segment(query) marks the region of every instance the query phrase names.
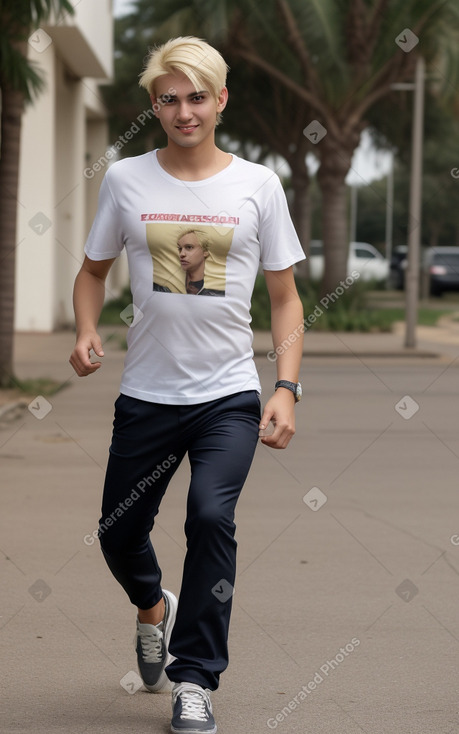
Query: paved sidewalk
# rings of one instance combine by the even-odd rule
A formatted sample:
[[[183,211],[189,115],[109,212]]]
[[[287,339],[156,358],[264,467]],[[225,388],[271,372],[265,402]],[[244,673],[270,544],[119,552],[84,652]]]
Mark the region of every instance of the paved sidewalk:
[[[451,734],[459,730],[457,691],[459,550],[449,538],[459,537],[457,373],[459,346],[456,333],[421,331],[418,350],[404,351],[402,335],[307,334],[302,374],[305,396],[297,411],[297,434],[286,452],[273,452],[260,445],[237,511],[238,571],[230,640],[231,663],[213,700],[220,734],[266,734],[275,729],[282,734]],[[124,357],[117,330],[103,329],[106,355],[102,369],[92,377],[77,379],[67,361],[74,342],[73,333],[19,335],[16,341],[16,368],[19,378],[50,376],[68,385],[48,400],[36,396],[13,421],[0,427],[2,510],[0,517],[0,679],[0,731],[5,734],[165,734],[169,731],[170,703],[168,695],[154,696],[138,688],[133,647],[134,617],[131,605],[110,574],[92,537],[96,528],[113,412]],[[179,590],[185,546],[183,528],[188,470],[186,460],[177,472],[165,496],[154,534],[166,589]],[[265,396],[271,392],[276,365],[265,356],[272,347],[268,336],[256,333],[257,364]]]

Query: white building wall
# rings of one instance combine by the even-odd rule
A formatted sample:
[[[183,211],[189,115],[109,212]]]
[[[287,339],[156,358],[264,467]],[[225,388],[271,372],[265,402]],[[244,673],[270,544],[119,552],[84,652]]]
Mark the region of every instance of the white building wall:
[[[111,77],[113,72],[113,31],[112,4],[111,0],[81,0],[72,3],[74,7],[74,15],[66,14],[60,18],[58,22],[51,22],[43,25],[43,29],[51,36],[59,55],[64,60],[66,65],[76,76],[102,79]]]
[[[20,164],[16,275],[16,307],[15,316],[17,329],[33,331],[50,331],[54,325],[52,305],[55,299],[56,262],[54,256],[54,242],[56,226],[55,211],[55,80],[56,60],[54,54],[45,52],[40,58],[40,65],[46,74],[47,86],[40,98],[40,103],[28,108],[23,117],[21,143]],[[31,50],[31,60],[40,55]]]
[[[113,39],[112,0],[84,0],[83,2],[73,3],[75,8],[75,14],[68,22],[74,23],[81,29],[81,33],[97,57],[104,71],[105,77],[111,77],[113,72]]]
[[[72,18],[67,17],[54,26],[47,25],[34,36],[39,43],[29,45],[29,56],[41,69],[46,81],[46,89],[26,111],[22,121],[18,222],[18,240],[16,274],[16,329],[24,331],[49,331],[62,326],[71,326],[74,322],[72,300],[73,283],[84,256],[83,247],[97,204],[97,196],[103,172],[90,181],[83,175],[88,159],[98,159],[109,146],[106,114],[97,85],[112,74],[112,47],[113,23],[110,0],[92,0],[75,5],[76,15]],[[118,267],[111,278],[111,292],[118,292],[127,275]]]

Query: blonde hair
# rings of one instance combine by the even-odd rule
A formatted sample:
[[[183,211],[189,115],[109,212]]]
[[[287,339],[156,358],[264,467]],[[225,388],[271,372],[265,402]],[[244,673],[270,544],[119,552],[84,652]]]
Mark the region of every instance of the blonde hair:
[[[190,36],[171,39],[162,45],[155,47],[150,51],[144,70],[140,76],[139,84],[146,89],[151,96],[155,97],[155,85],[158,78],[165,75],[183,72],[193,85],[196,91],[207,91],[217,100],[226,83],[226,76],[229,68],[219,52],[202,39]],[[221,119],[220,113],[217,117],[217,125]]]
[[[209,247],[211,243],[209,239],[206,237],[205,233],[200,230],[190,228],[180,234],[180,235],[177,239],[177,245],[183,237],[189,234],[193,234],[196,238],[200,247],[201,247],[204,252],[209,252]]]

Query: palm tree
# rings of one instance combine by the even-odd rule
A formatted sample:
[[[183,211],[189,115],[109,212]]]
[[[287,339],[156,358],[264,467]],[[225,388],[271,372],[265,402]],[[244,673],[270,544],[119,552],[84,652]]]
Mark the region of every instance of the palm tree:
[[[244,68],[239,64],[231,67],[230,84],[230,103],[225,111],[222,131],[242,142],[245,147],[249,145],[252,159],[254,147],[259,149],[260,154],[257,160],[261,163],[274,153],[283,159],[277,170],[281,178],[290,177],[289,187],[292,192],[291,212],[295,227],[304,250],[308,254],[311,230],[311,209],[309,200],[310,178],[305,155],[312,150],[313,145],[302,133],[302,122],[309,112],[308,107],[303,101],[296,101],[291,91],[287,89],[277,80],[269,80],[255,68]]]
[[[322,234],[326,264],[323,291],[331,291],[346,275],[348,236],[345,180],[362,132],[368,125],[367,117],[379,102],[390,94],[394,83],[413,80],[418,52],[422,54],[431,68],[440,68],[446,86],[453,86],[458,73],[457,52],[459,8],[455,0],[306,0],[245,0],[218,2],[207,0],[173,0],[152,4],[144,0],[136,0],[143,14],[153,5],[150,18],[159,35],[188,35],[192,32],[205,37],[219,47],[232,67],[239,64],[256,69],[273,83],[277,83],[289,90],[295,102],[285,110],[285,121],[291,119],[300,104],[304,104],[308,114],[300,123],[320,162],[318,180],[322,195]]]
[[[65,12],[73,14],[73,8],[69,0],[3,0],[0,9],[0,54],[1,126],[0,193],[0,387],[9,387],[13,381],[12,355],[13,351],[16,235],[21,120],[25,104],[32,101],[33,97],[43,88],[44,82],[38,69],[27,59],[28,39],[34,30],[52,15],[57,19]]]

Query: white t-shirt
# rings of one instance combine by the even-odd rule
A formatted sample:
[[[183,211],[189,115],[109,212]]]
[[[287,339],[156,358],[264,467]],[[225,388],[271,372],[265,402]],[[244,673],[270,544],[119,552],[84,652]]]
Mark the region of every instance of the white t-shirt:
[[[130,275],[134,317],[127,336],[128,347],[120,390],[123,394],[147,401],[168,404],[198,404],[246,390],[261,390],[253,358],[250,306],[253,287],[260,263],[265,270],[282,270],[303,259],[304,254],[291,221],[284,193],[277,175],[264,166],[248,162],[236,156],[224,170],[205,180],[186,182],[169,175],[160,165],[154,151],[141,156],[123,159],[109,167],[100,189],[98,210],[85,247],[86,256],[96,261],[114,258],[126,247]],[[179,259],[178,241],[191,241],[202,261],[187,293],[186,266]]]

